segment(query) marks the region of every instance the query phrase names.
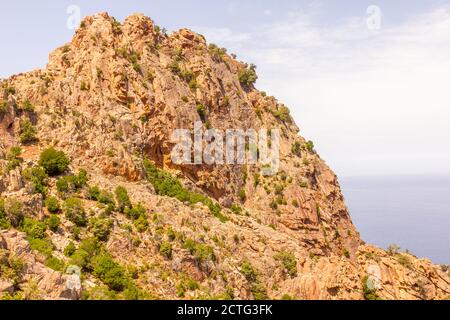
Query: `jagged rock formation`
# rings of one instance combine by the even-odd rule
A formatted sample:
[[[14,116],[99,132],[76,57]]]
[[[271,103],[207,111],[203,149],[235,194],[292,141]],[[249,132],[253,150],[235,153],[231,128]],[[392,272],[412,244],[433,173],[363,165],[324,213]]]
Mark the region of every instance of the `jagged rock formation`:
[[[127,18],[121,25],[106,13],[84,19],[71,42],[53,52],[45,69],[17,75],[1,82],[0,94],[0,149],[2,174],[0,182],[0,197],[21,202],[24,216],[35,221],[46,221],[50,214],[43,204],[45,195],[65,199],[55,183],[61,177],[48,177],[45,182],[48,192],[38,195],[23,172],[37,164],[41,151],[51,146],[68,154],[72,174],[83,168],[89,173],[89,186],[98,186],[106,192],[113,192],[119,186],[124,186],[134,204],[141,203],[145,209],[143,228],[115,207],[108,211],[109,235],[98,240],[132,280],[134,289],[144,292],[142,296],[156,298],[233,298],[356,299],[371,298],[394,299],[442,299],[450,297],[450,278],[441,268],[407,254],[384,251],[364,244],[352,222],[335,175],[300,134],[286,107],[238,77],[248,66],[219,48],[207,44],[205,38],[185,28],[168,36],[148,18],[138,14]],[[282,130],[280,174],[272,177],[260,176],[260,166],[234,165],[206,166],[175,166],[170,160],[172,130],[179,128],[192,129],[195,121],[204,121],[204,126],[223,130],[235,128],[248,129],[272,128]],[[125,289],[112,285],[94,267],[84,266],[85,276],[81,291],[64,288],[65,271],[52,271],[39,262],[39,253],[24,245],[19,252],[6,243],[15,237],[26,243],[25,234],[15,231],[1,231],[0,246],[7,253],[23,256],[30,269],[23,270],[15,284],[0,273],[0,294],[22,292],[22,285],[29,283],[33,274],[38,276],[35,293],[36,298],[130,298]],[[105,205],[90,196],[87,186],[69,196],[81,198],[90,221],[88,227],[78,228],[62,214],[57,230],[46,229],[44,236],[54,244],[51,254],[67,266],[73,263],[73,256],[63,253],[70,242],[82,247],[81,241],[96,236],[94,222],[105,218]],[[162,195],[147,178],[143,159],[150,159],[160,169],[180,179],[186,189],[209,198],[221,205],[221,220],[203,203],[188,203]],[[19,144],[22,148],[19,164],[11,166],[10,148]],[[36,137],[25,142],[26,120],[36,129]],[[27,233],[26,226],[11,226]]]

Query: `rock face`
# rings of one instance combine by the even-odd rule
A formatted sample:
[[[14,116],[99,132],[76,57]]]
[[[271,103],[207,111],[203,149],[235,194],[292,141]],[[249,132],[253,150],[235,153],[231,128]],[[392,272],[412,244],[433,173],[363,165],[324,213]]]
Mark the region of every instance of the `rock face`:
[[[133,278],[137,287],[157,298],[200,298],[223,297],[242,299],[291,297],[297,299],[443,299],[450,296],[450,278],[441,268],[405,253],[388,254],[382,250],[364,245],[352,222],[335,175],[299,132],[285,106],[239,77],[248,66],[227,54],[225,50],[207,44],[204,37],[186,29],[167,35],[147,17],[136,14],[119,23],[105,13],[84,19],[71,42],[53,52],[45,69],[17,75],[1,82],[0,94],[0,148],[2,175],[0,183],[0,197],[21,200],[25,216],[43,220],[49,214],[43,207],[43,200],[22,176],[23,170],[36,164],[42,150],[51,146],[64,151],[70,158],[73,173],[82,168],[89,172],[89,186],[97,185],[110,193],[120,185],[126,187],[133,203],[141,203],[146,208],[149,228],[140,233],[124,215],[114,211],[109,217],[112,222],[111,233],[104,245],[118,263],[135,270]],[[169,159],[174,144],[170,138],[174,129],[192,129],[196,120],[221,131],[229,129],[279,129],[281,133],[280,150],[280,170],[276,176],[262,176],[260,165],[174,165]],[[26,253],[27,270],[19,280],[27,283],[35,275],[41,298],[80,298],[80,291],[65,288],[69,276],[50,270],[34,259],[23,235],[13,230],[1,233],[0,243],[6,243],[3,249],[14,254]],[[143,159],[149,159],[159,168],[179,178],[185,187],[220,204],[227,221],[222,222],[201,204],[189,204],[160,194],[146,178]],[[55,245],[54,254],[70,265],[70,260],[61,253],[72,238],[77,245],[80,240],[73,236],[73,225],[61,215],[62,224],[57,232],[45,231]],[[28,119],[36,129],[37,139],[22,146],[21,165],[9,171],[8,149],[21,143],[24,119]],[[89,275],[82,285],[91,298],[105,298],[105,294],[97,295],[103,280],[94,272],[83,270]],[[99,204],[88,199],[85,191],[75,194],[83,200],[90,219],[100,216]],[[20,285],[3,280],[0,273],[0,293],[20,291]],[[48,178],[48,195],[62,196],[55,189],[56,178]],[[198,248],[209,248],[212,259],[205,259]],[[94,227],[81,231],[81,238],[90,238]],[[170,254],[161,254],[162,244],[170,243]],[[194,249],[185,243],[188,238],[198,244]],[[250,263],[252,276],[245,271]]]
[[[2,276],[4,276],[6,264],[11,261],[21,261],[22,265],[17,279],[0,279],[0,294],[12,294],[18,290],[23,294],[22,298],[27,299],[49,299],[53,300],[68,299],[72,300],[80,298],[80,290],[73,287],[68,286],[70,276],[60,272],[54,271],[44,265],[33,253],[23,233],[15,231],[0,231],[0,259],[2,267]]]

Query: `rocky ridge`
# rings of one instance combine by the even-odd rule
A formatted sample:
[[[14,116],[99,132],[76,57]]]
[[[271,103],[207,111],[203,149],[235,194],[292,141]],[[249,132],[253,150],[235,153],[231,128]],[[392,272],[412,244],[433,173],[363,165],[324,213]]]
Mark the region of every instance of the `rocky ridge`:
[[[450,279],[446,269],[393,248],[389,252],[364,244],[352,222],[336,176],[314,150],[313,144],[300,136],[286,106],[254,87],[256,76],[254,69],[218,47],[207,43],[204,37],[186,29],[168,35],[150,19],[140,14],[132,15],[121,24],[104,12],[84,19],[71,42],[51,53],[47,68],[13,76],[1,82],[0,99],[0,198],[4,200],[0,208],[0,270],[0,295],[9,298],[64,299],[135,299],[139,298],[242,299],[445,299],[450,297]],[[174,165],[170,160],[172,130],[180,128],[192,129],[195,121],[202,121],[205,128],[228,129],[277,129],[281,131],[280,170],[277,176],[261,176],[261,166],[233,165],[208,166]],[[50,147],[63,151],[70,160],[70,167],[59,175],[48,175],[38,180],[38,169],[42,152]],[[68,213],[68,199],[80,199],[87,223],[75,223]],[[81,287],[73,286],[73,277],[64,270],[75,265],[82,271]],[[61,204],[61,209],[52,212],[48,197]],[[119,188],[127,190],[122,210]],[[85,251],[93,253],[93,260],[80,259]],[[115,270],[104,270],[102,262],[107,261]],[[44,250],[40,240],[50,243],[50,250]],[[61,220],[53,229],[50,217]],[[18,268],[11,267],[17,259],[21,261]],[[44,230],[36,236],[35,229]]]

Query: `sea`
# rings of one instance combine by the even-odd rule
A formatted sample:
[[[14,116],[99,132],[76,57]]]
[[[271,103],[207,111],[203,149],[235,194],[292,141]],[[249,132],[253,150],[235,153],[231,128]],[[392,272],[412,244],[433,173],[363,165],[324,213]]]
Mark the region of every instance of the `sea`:
[[[408,250],[419,258],[429,258],[433,263],[450,265],[450,175],[419,175],[409,176],[344,177],[339,180],[354,223],[360,232],[362,238],[365,242],[386,248],[391,244],[397,244],[404,250]]]

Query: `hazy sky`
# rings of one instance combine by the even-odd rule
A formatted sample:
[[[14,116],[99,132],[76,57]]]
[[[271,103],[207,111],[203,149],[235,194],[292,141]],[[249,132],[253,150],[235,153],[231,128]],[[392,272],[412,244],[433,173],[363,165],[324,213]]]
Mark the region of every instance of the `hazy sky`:
[[[314,141],[319,152],[339,175],[370,175],[450,172],[450,23],[450,1],[423,1],[398,0],[375,1],[351,0],[296,1],[292,0],[226,1],[197,0],[169,1],[29,1],[17,0],[0,3],[1,77],[45,66],[49,52],[70,40],[73,33],[66,25],[69,16],[68,7],[74,5],[80,7],[82,17],[105,10],[120,20],[135,12],[142,12],[170,31],[183,27],[189,27],[206,36],[207,40],[226,47],[240,59],[257,64],[260,78],[256,87],[266,91],[288,105],[304,136]]]

